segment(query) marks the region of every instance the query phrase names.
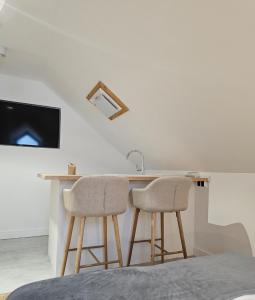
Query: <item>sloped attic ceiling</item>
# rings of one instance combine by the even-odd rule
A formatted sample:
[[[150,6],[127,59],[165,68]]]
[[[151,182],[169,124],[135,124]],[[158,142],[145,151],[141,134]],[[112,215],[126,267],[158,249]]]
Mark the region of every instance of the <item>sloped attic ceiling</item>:
[[[0,16],[0,43],[9,47],[9,56],[4,59],[0,58],[0,72],[33,78],[44,81],[59,94],[107,139],[124,154],[134,147],[144,151],[148,167],[158,169],[173,169],[227,172],[255,172],[255,146],[254,135],[255,87],[254,83],[255,73],[255,42],[254,38],[255,22],[255,0],[161,0],[132,0],[128,1],[110,0],[6,0]],[[114,121],[109,121],[84,99],[86,95],[99,79],[107,85],[125,102],[130,111]]]

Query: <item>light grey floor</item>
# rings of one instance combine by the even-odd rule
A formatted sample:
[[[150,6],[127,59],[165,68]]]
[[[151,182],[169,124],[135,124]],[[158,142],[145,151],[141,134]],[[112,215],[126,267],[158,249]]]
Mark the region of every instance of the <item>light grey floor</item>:
[[[37,237],[16,239],[4,240],[0,240],[0,293],[8,293],[25,284],[35,281],[52,278],[53,274],[47,253],[47,243],[48,239],[47,235],[42,237]]]

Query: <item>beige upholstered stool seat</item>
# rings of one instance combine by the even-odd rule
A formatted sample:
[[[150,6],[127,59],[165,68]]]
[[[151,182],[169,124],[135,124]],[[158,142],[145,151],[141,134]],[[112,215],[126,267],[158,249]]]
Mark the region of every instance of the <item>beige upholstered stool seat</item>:
[[[161,261],[164,262],[164,256],[174,254],[183,253],[185,259],[187,254],[182,225],[180,212],[186,210],[188,207],[188,198],[189,192],[192,182],[190,178],[184,177],[165,176],[152,181],[146,188],[140,189],[132,189],[133,203],[135,210],[134,220],[127,265],[130,265],[133,247],[134,243],[145,242],[149,242],[151,245],[151,260],[153,264],[156,256],[161,256]],[[182,250],[180,251],[169,252],[164,249],[164,213],[168,212],[175,212],[176,214],[179,230],[182,246]],[[151,239],[147,240],[135,241],[135,234],[140,210],[151,213]],[[161,238],[156,239],[156,214],[160,212],[161,222]],[[156,255],[155,248],[160,249],[161,253]],[[157,245],[155,241],[161,241],[161,246]]]
[[[117,215],[124,213],[127,208],[129,191],[128,186],[128,179],[120,176],[90,176],[80,178],[73,186],[70,190],[64,190],[64,206],[70,217],[69,223],[62,267],[61,276],[64,276],[69,251],[77,250],[75,266],[75,272],[78,273],[81,268],[104,265],[106,270],[108,268],[108,264],[115,263],[119,263],[120,268],[123,265],[119,232]],[[103,244],[94,246],[83,246],[83,239],[85,223],[87,217],[102,217],[103,221]],[[112,261],[108,261],[107,228],[107,216],[111,216],[113,220],[118,260]],[[72,235],[74,223],[76,218],[79,218],[79,231],[77,244],[77,248],[70,249]],[[94,264],[86,265],[80,265],[81,255],[81,250],[87,250],[96,261]],[[97,249],[102,247],[104,251],[104,260],[102,263],[91,250]]]
[[[91,176],[89,177],[84,177],[80,179],[73,185],[72,189],[68,190],[64,190],[64,204],[66,211],[75,216],[97,217],[111,215],[116,215],[124,213],[127,208],[128,198],[128,179],[124,177],[118,176]]]
[[[132,189],[133,201],[133,205],[137,208],[150,212],[169,212],[182,211],[187,209],[188,205],[188,196],[189,190],[191,186],[191,180],[186,177],[162,177],[155,180],[149,184],[146,188],[140,189]]]

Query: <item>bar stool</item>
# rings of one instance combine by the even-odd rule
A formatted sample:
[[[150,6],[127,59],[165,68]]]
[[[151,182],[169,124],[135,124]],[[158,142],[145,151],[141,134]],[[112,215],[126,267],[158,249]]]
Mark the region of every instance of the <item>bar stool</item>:
[[[91,176],[89,177],[83,177],[78,180],[70,190],[64,190],[64,206],[67,212],[70,216],[64,253],[63,264],[62,262],[61,276],[64,276],[69,251],[76,251],[75,272],[79,274],[80,268],[84,268],[103,265],[107,269],[109,264],[118,263],[121,268],[123,265],[121,247],[117,215],[124,213],[127,209],[129,189],[128,188],[128,178],[117,176]],[[85,222],[88,217],[103,217],[103,245],[83,247],[83,241]],[[108,261],[107,236],[107,216],[111,216],[113,221],[118,260],[114,261]],[[81,255],[82,250],[87,250],[91,255],[95,259],[96,263],[88,265],[80,265]],[[77,248],[70,248],[74,223],[77,217],[79,221]],[[102,247],[104,251],[104,260],[102,263],[91,250],[93,249],[97,249]]]
[[[127,266],[130,265],[134,242],[135,243],[147,242],[151,244],[151,262],[154,263],[156,257],[161,255],[161,261],[163,264],[165,255],[169,255],[183,253],[184,258],[187,258],[187,254],[180,212],[186,210],[188,207],[188,195],[192,182],[190,178],[184,177],[170,177],[162,177],[153,181],[144,189],[132,189],[133,203],[135,210],[133,225],[128,257]],[[164,212],[176,213],[182,247],[182,251],[169,252],[164,249]],[[151,239],[145,240],[135,240],[135,237],[139,214],[141,210],[146,212],[151,213]],[[160,213],[161,221],[160,219],[161,234],[161,238],[156,238],[156,217],[158,212]],[[160,249],[161,253],[156,255],[155,248]],[[155,243],[157,241],[161,241],[161,246]]]

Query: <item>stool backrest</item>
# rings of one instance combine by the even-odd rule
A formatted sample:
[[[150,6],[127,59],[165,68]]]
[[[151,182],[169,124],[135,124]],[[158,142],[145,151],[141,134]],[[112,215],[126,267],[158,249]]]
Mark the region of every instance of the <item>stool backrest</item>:
[[[78,216],[95,216],[116,215],[125,212],[128,202],[129,189],[128,184],[129,186],[128,178],[119,176],[87,176],[79,179],[73,186],[70,190],[64,190],[64,202],[66,210],[73,215]]]
[[[168,176],[164,177],[161,177],[155,180],[148,185],[145,189],[145,200],[151,208],[151,210],[166,211],[182,211],[188,209],[188,195],[192,184],[192,180],[187,177],[179,177]]]

